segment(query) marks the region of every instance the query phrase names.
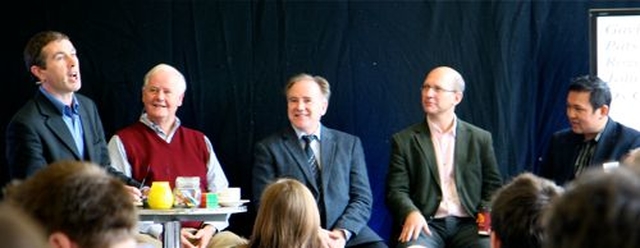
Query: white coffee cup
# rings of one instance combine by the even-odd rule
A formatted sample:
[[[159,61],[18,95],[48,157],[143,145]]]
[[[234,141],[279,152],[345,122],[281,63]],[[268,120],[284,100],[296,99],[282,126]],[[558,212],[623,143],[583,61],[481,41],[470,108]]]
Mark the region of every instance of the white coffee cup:
[[[228,187],[230,188],[223,189],[217,192],[219,202],[236,202],[241,200],[241,188],[239,187]]]

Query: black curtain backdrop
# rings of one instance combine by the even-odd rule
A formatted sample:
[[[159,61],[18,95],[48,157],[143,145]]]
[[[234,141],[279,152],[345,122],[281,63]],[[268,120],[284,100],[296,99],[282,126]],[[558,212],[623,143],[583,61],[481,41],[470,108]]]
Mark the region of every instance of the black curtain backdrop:
[[[385,177],[390,153],[389,137],[395,132],[424,118],[420,105],[420,87],[426,73],[437,65],[449,65],[459,70],[466,79],[467,87],[463,101],[457,108],[458,117],[492,132],[500,169],[505,180],[523,171],[533,170],[552,132],[568,125],[564,115],[566,88],[571,78],[588,73],[588,9],[593,8],[640,7],[638,2],[566,1],[213,1],[198,0],[158,1],[123,0],[101,1],[59,1],[27,0],[12,3],[1,10],[6,52],[1,66],[6,88],[3,92],[1,122],[3,131],[12,115],[35,93],[36,87],[22,60],[22,50],[28,38],[36,32],[49,29],[62,31],[70,36],[79,53],[83,83],[80,92],[96,100],[108,139],[116,130],[136,121],[141,113],[140,90],[144,73],[154,65],[161,62],[172,64],[185,74],[188,84],[185,101],[178,114],[185,125],[202,131],[209,136],[231,184],[243,188],[243,198],[249,198],[253,145],[256,141],[288,124],[283,88],[288,77],[303,72],[325,76],[332,85],[332,97],[323,124],[359,136],[363,142],[374,200],[374,208],[369,225],[388,241],[393,221],[384,202]],[[253,223],[254,211],[233,216],[230,229],[248,237]],[[2,151],[6,145],[2,131]],[[2,153],[2,169],[7,162]]]

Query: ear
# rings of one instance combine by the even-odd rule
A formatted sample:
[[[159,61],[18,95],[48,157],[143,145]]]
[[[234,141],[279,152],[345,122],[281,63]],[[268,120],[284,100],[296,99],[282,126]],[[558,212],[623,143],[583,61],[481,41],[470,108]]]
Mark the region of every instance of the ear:
[[[178,97],[178,101],[177,106],[182,106],[185,93],[183,93]]]
[[[495,233],[496,232],[491,232],[490,235],[490,242],[491,248],[501,248],[501,242],[500,240]]]
[[[463,92],[458,91],[457,90],[454,94],[455,105],[459,104],[462,101],[463,97]]]
[[[604,117],[604,116],[608,116],[610,110],[608,105],[603,105],[597,110],[601,113],[599,114]]]
[[[44,77],[43,69],[38,66],[34,65],[33,64],[30,68],[30,72],[41,82],[42,82]]]
[[[71,241],[67,235],[61,232],[55,232],[51,234],[50,234],[48,239],[49,245],[52,248],[71,248],[75,247],[75,244]]]
[[[328,100],[325,99],[322,103],[321,116],[324,116],[326,114],[328,107]]]

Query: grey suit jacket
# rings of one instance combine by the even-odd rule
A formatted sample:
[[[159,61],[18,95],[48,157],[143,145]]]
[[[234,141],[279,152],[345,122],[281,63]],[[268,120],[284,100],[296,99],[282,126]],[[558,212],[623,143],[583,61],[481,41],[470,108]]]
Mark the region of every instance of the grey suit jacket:
[[[346,246],[382,240],[379,236],[372,231],[367,225],[371,213],[372,203],[372,194],[370,188],[363,149],[359,138],[350,134],[327,128],[323,126],[321,132],[321,163],[322,185],[317,185],[310,168],[306,163],[305,153],[293,128],[289,127],[264,139],[256,144],[255,151],[253,173],[253,200],[255,204],[259,204],[261,194],[268,184],[282,177],[295,178],[307,186],[314,195],[318,195],[318,187],[322,187],[324,199],[318,202],[323,203],[326,211],[325,229],[345,229],[354,234]]]
[[[37,89],[35,97],[27,102],[13,117],[7,127],[6,134],[6,154],[10,179],[24,179],[49,164],[61,160],[87,160],[102,166],[111,173],[119,177],[127,184],[136,185],[135,181],[114,170],[111,166],[102,125],[96,106],[92,100],[80,94],[75,94],[80,106],[79,113],[81,119],[84,136],[86,157],[79,153],[71,134],[62,118],[62,114],[58,111],[50,100],[41,92]]]
[[[428,219],[434,215],[442,198],[442,193],[437,164],[430,132],[426,121],[411,126],[393,135],[392,140],[392,151],[387,178],[387,204],[397,223],[402,224],[410,211],[419,210]],[[454,152],[454,171],[459,197],[464,209],[469,216],[475,217],[480,205],[489,203],[492,193],[501,186],[502,180],[498,169],[490,133],[468,123],[458,119]]]

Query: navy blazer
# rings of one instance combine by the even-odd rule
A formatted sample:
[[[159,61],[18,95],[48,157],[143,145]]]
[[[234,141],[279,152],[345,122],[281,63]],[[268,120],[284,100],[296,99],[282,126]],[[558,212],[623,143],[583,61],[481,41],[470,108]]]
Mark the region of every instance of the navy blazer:
[[[358,137],[322,126],[321,133],[321,165],[322,185],[317,185],[310,168],[306,162],[306,156],[299,140],[293,128],[289,127],[264,139],[256,144],[253,171],[253,200],[258,208],[261,194],[268,184],[282,177],[297,179],[308,187],[314,196],[318,195],[318,187],[323,187],[324,207],[326,211],[325,229],[345,229],[354,234],[347,243],[348,246],[378,241],[383,241],[376,233],[367,226],[371,214],[372,204],[372,197],[362,145]]]
[[[579,152],[579,147],[584,141],[584,135],[575,133],[569,128],[553,133],[546,155],[542,161],[538,174],[554,181],[561,186],[575,178],[574,162]],[[603,163],[609,162],[618,161],[633,148],[640,147],[640,132],[634,129],[625,126],[609,118],[605,127],[597,143],[591,162],[591,166],[602,166]]]
[[[79,114],[81,118],[85,144],[85,156],[79,154],[72,136],[65,123],[60,112],[48,98],[38,89],[34,98],[28,101],[13,117],[7,127],[6,134],[6,154],[10,179],[24,179],[49,164],[61,160],[87,160],[102,166],[110,172],[122,179],[125,183],[136,186],[136,182],[110,167],[110,161],[102,124],[96,106],[92,100],[80,94],[74,94],[79,103]]]
[[[442,198],[442,192],[435,153],[428,124],[424,121],[411,126],[397,133],[392,136],[392,151],[387,178],[387,204],[397,224],[402,225],[410,212],[417,210],[428,220],[434,216]],[[491,134],[484,130],[458,119],[456,131],[454,154],[454,175],[459,198],[464,209],[469,216],[475,218],[479,207],[488,205],[494,191],[501,187],[502,181],[494,151]]]

